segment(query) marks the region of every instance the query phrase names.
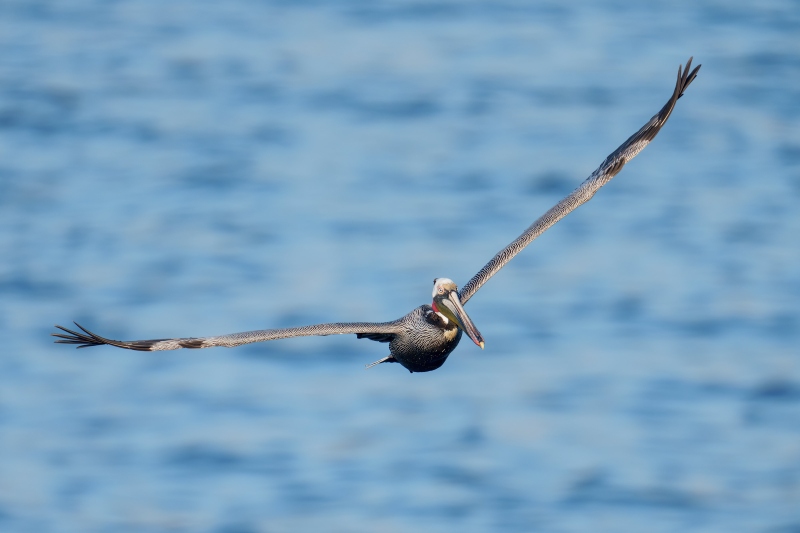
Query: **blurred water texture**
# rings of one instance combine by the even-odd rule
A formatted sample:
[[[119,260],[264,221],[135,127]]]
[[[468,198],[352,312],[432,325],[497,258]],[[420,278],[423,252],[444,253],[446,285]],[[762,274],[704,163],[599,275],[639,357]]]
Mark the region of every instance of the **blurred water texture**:
[[[0,3],[0,523],[0,530],[24,532],[167,531],[261,532],[524,531],[695,531],[800,532],[800,61],[800,5],[796,1],[628,3],[624,2],[300,2],[8,1]],[[278,341],[238,348],[147,354],[104,348],[77,351],[51,343],[52,324],[75,320],[115,339],[209,335],[320,322],[394,319],[429,299],[431,279],[446,275],[461,284],[656,112],[671,94],[676,68],[692,54],[703,68],[658,139],[591,201],[550,230],[486,285],[467,308],[488,342],[484,352],[465,342],[439,371],[412,376],[397,365],[361,368],[386,354],[386,346],[348,336]]]

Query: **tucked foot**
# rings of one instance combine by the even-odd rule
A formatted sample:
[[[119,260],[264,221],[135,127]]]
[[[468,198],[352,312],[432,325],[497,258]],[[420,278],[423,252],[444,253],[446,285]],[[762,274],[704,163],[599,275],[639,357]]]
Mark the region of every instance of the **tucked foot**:
[[[365,366],[366,369],[368,369],[382,363],[396,363],[397,361],[393,355],[389,355],[379,360]]]

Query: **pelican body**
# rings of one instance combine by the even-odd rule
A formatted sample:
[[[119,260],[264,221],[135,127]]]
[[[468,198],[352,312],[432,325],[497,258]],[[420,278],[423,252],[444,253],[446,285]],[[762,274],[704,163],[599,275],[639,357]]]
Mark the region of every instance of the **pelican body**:
[[[182,348],[233,347],[246,344],[299,336],[323,336],[335,334],[355,334],[359,337],[389,344],[389,355],[367,366],[371,367],[381,363],[397,362],[411,372],[426,372],[439,368],[457,346],[464,332],[477,345],[484,349],[483,338],[463,308],[469,299],[495,274],[529,244],[546,230],[579,206],[589,200],[656,136],[671,114],[678,100],[696,76],[700,65],[691,70],[691,57],[684,68],[680,65],[673,94],[660,111],[605,159],[597,169],[571,193],[542,215],[518,237],[494,256],[485,266],[458,291],[456,284],[448,278],[435,278],[431,304],[418,307],[399,319],[388,322],[332,323],[280,329],[259,330],[212,337],[159,339],[132,341],[121,341],[104,338],[76,324],[80,331],[75,331],[56,325],[61,332],[52,334],[57,338],[56,343],[73,344],[80,348],[101,345],[109,345],[132,350],[149,351],[172,350]]]
[[[462,330],[453,323],[447,323],[443,321],[441,315],[437,314],[430,305],[421,305],[397,321],[403,331],[395,334],[388,340],[390,355],[367,366],[369,367],[385,362],[398,362],[411,372],[425,372],[437,369],[442,366],[447,358],[457,346],[462,336]],[[359,333],[357,338],[367,338],[384,342],[380,334],[376,335]]]
[[[411,372],[425,372],[439,368],[458,344],[464,331],[483,350],[484,340],[464,310],[455,283],[448,278],[438,278],[434,280],[433,301],[431,305],[422,305],[392,324],[398,328],[397,332],[391,335],[358,333],[357,337],[385,342],[389,342],[390,355],[368,366],[368,368],[377,364],[387,362],[398,362]]]

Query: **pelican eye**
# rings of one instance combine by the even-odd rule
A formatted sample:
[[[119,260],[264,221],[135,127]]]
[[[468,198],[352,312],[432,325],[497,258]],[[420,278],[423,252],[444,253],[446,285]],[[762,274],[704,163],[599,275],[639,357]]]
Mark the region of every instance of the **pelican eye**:
[[[440,295],[444,294],[444,288],[440,286],[441,287],[438,287],[437,291]]]

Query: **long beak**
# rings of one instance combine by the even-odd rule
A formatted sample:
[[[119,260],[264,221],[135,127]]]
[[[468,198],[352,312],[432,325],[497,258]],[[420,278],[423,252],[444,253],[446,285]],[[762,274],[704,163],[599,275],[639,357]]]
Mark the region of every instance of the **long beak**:
[[[457,291],[451,291],[447,297],[442,299],[441,302],[448,310],[451,317],[455,319],[459,327],[482,349],[484,348],[484,341],[482,336],[474,325],[461,304]]]

